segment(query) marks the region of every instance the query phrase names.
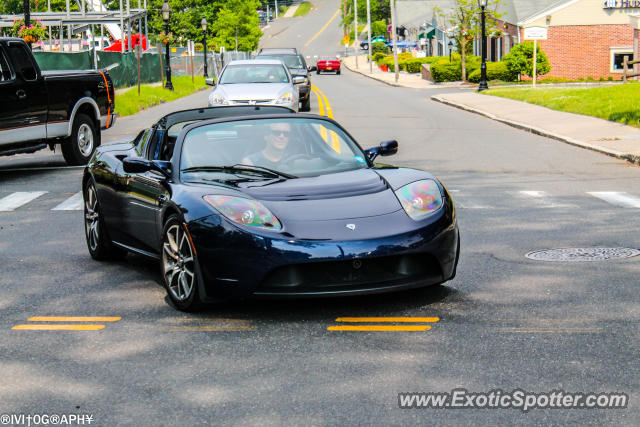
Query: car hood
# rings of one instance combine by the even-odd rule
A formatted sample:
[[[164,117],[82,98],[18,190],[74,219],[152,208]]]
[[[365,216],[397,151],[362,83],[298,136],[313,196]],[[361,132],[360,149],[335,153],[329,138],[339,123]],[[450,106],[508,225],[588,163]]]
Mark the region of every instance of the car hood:
[[[238,184],[239,190],[260,201],[271,210],[282,220],[299,220],[308,221],[331,220],[369,217],[383,215],[394,212],[402,208],[393,191],[385,180],[373,170],[369,169],[358,170],[306,178],[301,178],[272,183],[268,185],[259,185],[243,183]]]
[[[291,83],[263,83],[257,84],[253,84],[231,84],[221,85],[213,92],[221,94],[227,98],[233,100],[272,100],[291,90]]]

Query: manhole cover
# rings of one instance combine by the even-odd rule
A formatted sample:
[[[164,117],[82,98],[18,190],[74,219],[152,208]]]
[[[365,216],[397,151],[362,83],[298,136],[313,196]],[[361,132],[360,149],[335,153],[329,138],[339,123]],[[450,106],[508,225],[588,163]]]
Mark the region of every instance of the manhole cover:
[[[527,258],[540,261],[571,262],[602,261],[606,260],[632,257],[640,255],[640,250],[628,248],[613,248],[595,247],[593,248],[567,248],[549,249],[530,252],[525,255]]]

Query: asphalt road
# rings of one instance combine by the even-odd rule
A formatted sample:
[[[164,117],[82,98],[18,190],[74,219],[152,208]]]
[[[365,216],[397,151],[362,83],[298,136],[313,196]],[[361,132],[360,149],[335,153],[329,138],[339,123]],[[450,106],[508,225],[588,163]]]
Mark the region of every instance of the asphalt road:
[[[640,421],[639,393],[640,315],[637,286],[640,269],[640,257],[598,262],[543,262],[526,259],[525,252],[564,247],[639,247],[639,210],[589,193],[604,192],[640,197],[640,169],[609,157],[536,136],[428,100],[435,91],[394,88],[345,70],[341,75],[313,75],[313,84],[325,94],[334,115],[366,148],[388,139],[398,139],[400,152],[384,161],[433,171],[454,194],[462,238],[462,254],[456,279],[442,286],[387,295],[299,301],[246,301],[218,304],[199,314],[185,314],[172,309],[160,284],[159,265],[132,254],[120,263],[93,262],[86,249],[81,210],[52,210],[80,190],[81,169],[65,167],[60,155],[47,152],[0,158],[0,199],[18,192],[47,191],[14,211],[0,212],[0,414],[92,414],[94,425],[345,425],[522,424],[637,425]],[[398,392],[440,392],[462,387],[474,392],[521,389],[538,393],[560,389],[572,392],[627,392],[631,398],[628,409],[534,409],[526,413],[516,409],[398,409]],[[263,46],[296,46],[309,56],[340,52],[339,16],[310,42],[338,8],[338,0],[315,0],[317,8],[304,18],[281,19],[266,29]],[[430,330],[413,332],[348,332],[327,330],[342,317],[439,317]],[[32,316],[120,316],[97,331],[45,331],[11,330],[16,325],[29,324]],[[103,133],[105,142],[133,134],[169,110],[206,104],[206,92],[119,121],[114,129]],[[313,95],[311,112],[319,112],[318,96]]]

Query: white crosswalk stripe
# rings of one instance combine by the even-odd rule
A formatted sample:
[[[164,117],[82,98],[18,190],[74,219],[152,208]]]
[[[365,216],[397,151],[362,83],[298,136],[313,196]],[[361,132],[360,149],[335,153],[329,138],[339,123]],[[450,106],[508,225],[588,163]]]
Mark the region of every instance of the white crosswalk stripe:
[[[82,210],[83,206],[83,199],[82,192],[78,192],[53,208],[52,210],[57,211],[67,211]]]
[[[570,204],[564,203],[559,203],[555,201],[553,197],[546,192],[542,191],[522,190],[517,193],[518,197],[522,199],[530,199],[534,201],[537,207],[542,208],[563,208],[576,207],[578,206]]]
[[[456,189],[451,189],[447,191],[453,194],[456,196],[452,196],[456,207],[463,209],[491,209],[491,207],[486,205],[480,204],[474,201],[470,200],[464,196],[459,196],[460,190]]]
[[[0,200],[0,211],[13,211],[18,208],[30,202],[47,193],[47,191],[34,191],[32,192],[16,192],[9,195],[1,199]]]
[[[640,208],[640,197],[630,195],[624,192],[588,192],[587,194],[595,197],[612,204],[623,207]]]

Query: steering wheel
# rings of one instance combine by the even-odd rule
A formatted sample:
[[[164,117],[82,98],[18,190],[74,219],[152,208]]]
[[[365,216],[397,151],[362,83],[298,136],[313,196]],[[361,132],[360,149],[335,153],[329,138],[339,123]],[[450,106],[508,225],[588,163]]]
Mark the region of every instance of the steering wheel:
[[[301,154],[295,154],[289,157],[283,161],[283,164],[290,166],[292,165],[294,161],[301,159],[310,159],[312,158],[308,155],[304,153],[299,153]]]

